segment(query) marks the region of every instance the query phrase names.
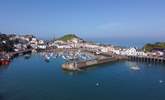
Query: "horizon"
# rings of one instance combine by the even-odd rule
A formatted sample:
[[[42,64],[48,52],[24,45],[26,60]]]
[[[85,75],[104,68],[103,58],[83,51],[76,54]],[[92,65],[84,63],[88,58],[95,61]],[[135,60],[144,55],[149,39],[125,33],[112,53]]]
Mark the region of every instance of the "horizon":
[[[160,40],[164,40],[163,37],[165,37],[165,12],[164,14],[165,8],[165,1],[161,0],[154,1],[152,0],[145,0],[133,1],[127,0],[123,1],[119,0],[102,0],[104,1],[94,0],[90,1],[86,0],[82,1],[72,0],[68,1],[64,0],[52,0],[44,1],[34,0],[36,1],[30,0],[26,1],[16,0],[12,1],[6,0],[2,0],[0,4],[0,10],[1,14],[0,19],[1,20],[0,25],[0,31],[3,33],[11,33],[24,34],[29,33],[41,38],[46,38],[46,39],[54,37],[59,37],[69,33],[73,33],[81,37],[86,38],[113,38],[120,39],[135,38],[154,39],[158,41]]]

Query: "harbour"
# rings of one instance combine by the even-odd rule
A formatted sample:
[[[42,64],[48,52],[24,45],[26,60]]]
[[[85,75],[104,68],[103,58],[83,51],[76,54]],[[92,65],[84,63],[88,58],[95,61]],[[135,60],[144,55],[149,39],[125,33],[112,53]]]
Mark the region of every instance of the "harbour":
[[[0,3],[0,80],[0,100],[165,100],[165,19],[165,0],[1,0]]]
[[[33,53],[29,59],[25,59],[24,56],[19,56],[12,60],[12,62],[8,65],[4,65],[0,67],[0,96],[1,100],[11,100],[26,99],[24,100],[33,99],[37,99],[41,100],[50,99],[64,99],[62,100],[71,99],[78,99],[82,100],[87,99],[92,99],[99,100],[104,98],[107,99],[115,99],[119,100],[123,98],[130,100],[134,99],[137,100],[142,99],[146,99],[150,98],[152,100],[157,99],[161,100],[164,98],[165,82],[165,69],[164,64],[139,62],[131,61],[126,61],[126,60],[109,63],[98,65],[94,65],[93,67],[89,67],[79,71],[68,71],[61,69],[61,65],[67,62],[60,56],[55,58],[49,58],[49,62],[45,61],[44,56],[43,59],[39,52],[38,54]],[[139,70],[131,69],[138,66]],[[96,96],[90,96],[95,95]]]
[[[49,50],[46,52],[51,52],[53,51],[57,53],[58,55],[58,52],[61,52],[61,57],[66,61],[65,63],[61,65],[64,70],[75,71],[79,71],[77,70],[83,69],[97,65],[109,63],[111,63],[119,61],[133,61],[140,62],[153,63],[157,63],[164,64],[165,62],[165,58],[161,57],[143,56],[128,56],[118,55],[111,53],[100,53],[98,54],[97,52],[88,50],[86,49],[65,49],[63,50],[57,49],[55,50]],[[85,54],[86,56],[86,57],[81,55],[82,52],[84,56]],[[93,57],[90,57],[91,56]]]

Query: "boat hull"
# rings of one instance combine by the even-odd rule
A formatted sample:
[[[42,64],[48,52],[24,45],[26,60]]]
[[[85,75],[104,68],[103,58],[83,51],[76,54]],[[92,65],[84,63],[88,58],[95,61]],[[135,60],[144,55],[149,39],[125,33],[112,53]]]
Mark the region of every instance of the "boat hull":
[[[2,59],[1,61],[0,59],[0,65],[6,65],[10,63],[10,60],[6,59]]]

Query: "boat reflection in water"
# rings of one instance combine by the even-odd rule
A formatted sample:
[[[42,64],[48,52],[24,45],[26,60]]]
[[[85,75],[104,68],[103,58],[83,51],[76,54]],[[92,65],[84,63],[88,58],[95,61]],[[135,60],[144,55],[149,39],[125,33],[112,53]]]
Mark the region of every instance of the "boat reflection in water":
[[[9,68],[9,64],[5,65],[0,65],[0,70],[3,70],[1,71],[6,70]]]
[[[27,54],[23,57],[26,59],[30,59],[31,55],[32,54]]]

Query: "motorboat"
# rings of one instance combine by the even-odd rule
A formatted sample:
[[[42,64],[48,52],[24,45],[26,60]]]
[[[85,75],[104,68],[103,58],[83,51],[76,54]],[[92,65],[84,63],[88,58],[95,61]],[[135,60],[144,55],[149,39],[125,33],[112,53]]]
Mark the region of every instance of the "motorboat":
[[[50,58],[48,55],[45,55],[44,57],[46,62],[49,62]]]
[[[25,59],[29,59],[31,55],[27,54],[23,57],[25,57]]]
[[[140,70],[140,68],[136,66],[132,66],[134,67],[130,67],[130,69],[135,70]]]

